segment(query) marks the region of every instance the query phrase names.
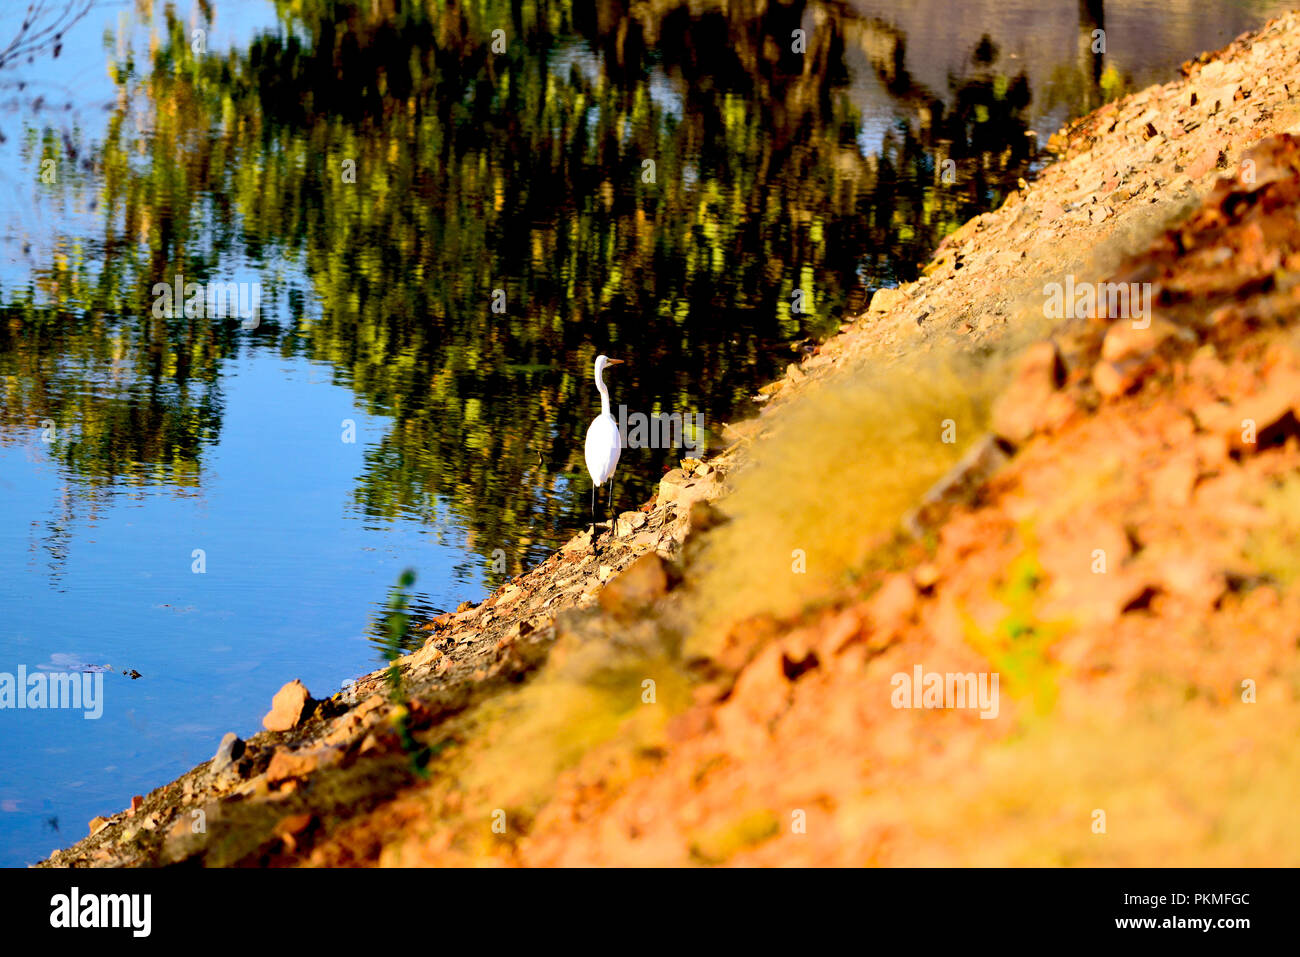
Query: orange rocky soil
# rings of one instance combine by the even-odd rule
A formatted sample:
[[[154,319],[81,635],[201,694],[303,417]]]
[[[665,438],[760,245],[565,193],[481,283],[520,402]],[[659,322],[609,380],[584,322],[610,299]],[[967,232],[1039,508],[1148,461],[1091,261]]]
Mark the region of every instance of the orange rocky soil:
[[[947,238],[919,283],[878,293],[869,312],[763,393],[761,415],[735,428],[733,446],[714,460],[669,474],[653,507],[622,516],[596,556],[585,534],[478,605],[427,623],[424,649],[400,660],[405,699],[392,700],[379,671],[323,702],[288,687],[263,731],[110,818],[46,865],[409,864],[1049,864],[1297,864],[1300,787],[1300,471],[1300,144],[1285,133],[1300,121],[1290,87],[1300,82],[1300,18],[1289,16],[1184,69],[1184,78],[1111,104],[1070,127],[1055,144],[1063,157],[1017,196]],[[833,397],[871,365],[943,348],[983,354],[1036,337],[989,411],[990,431],[866,561],[844,569],[836,589],[790,614],[757,613],[710,624],[711,642],[695,642],[710,540],[727,522],[730,485],[767,454],[769,437],[787,415]],[[1052,324],[1042,317],[1043,285],[1066,277],[1151,284],[1151,324],[1091,315]],[[1000,692],[992,709],[903,707],[896,688],[920,666],[925,673],[997,674]],[[415,775],[398,731],[401,720],[433,755],[427,779]],[[854,508],[854,488],[841,488],[838,506]]]
[[[1267,140],[1254,154],[1259,179],[1252,189],[1223,179],[1195,215],[1112,278],[1146,275],[1159,286],[1160,312],[1148,331],[1106,319],[1079,320],[1027,356],[1002,417],[1021,444],[970,505],[959,506],[939,528],[935,553],[866,582],[824,611],[792,621],[742,623],[729,638],[742,666],[672,723],[654,768],[615,788],[605,785],[599,758],[573,771],[512,859],[522,864],[1049,864],[1297,864],[1300,832],[1292,811],[1300,794],[1300,587],[1300,339],[1294,327],[1300,304],[1300,143],[1290,136]],[[928,672],[1001,672],[1012,720],[982,720],[978,711],[895,708],[890,679],[922,662]],[[449,858],[416,841],[402,861],[435,863]],[[1125,366],[1123,389],[1102,388],[1114,363]],[[1045,413],[1026,435],[1020,420],[1028,410]],[[1104,833],[1094,828],[1098,810],[1108,815]]]

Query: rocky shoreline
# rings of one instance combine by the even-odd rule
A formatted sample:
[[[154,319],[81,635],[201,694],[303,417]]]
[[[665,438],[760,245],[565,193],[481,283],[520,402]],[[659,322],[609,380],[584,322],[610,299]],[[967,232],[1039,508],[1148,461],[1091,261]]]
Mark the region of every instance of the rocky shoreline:
[[[91,834],[41,866],[456,864],[490,859],[511,864],[1151,863],[1143,853],[1188,863],[1288,863],[1285,744],[1300,723],[1294,687],[1299,594],[1265,527],[1290,503],[1275,496],[1300,466],[1300,352],[1290,335],[1300,301],[1300,144],[1283,134],[1300,129],[1300,16],[1292,14],[1184,66],[1183,77],[1104,106],[1052,139],[1059,158],[999,209],[975,218],[945,239],[918,283],[877,292],[868,311],[758,395],[759,415],[730,428],[726,452],[667,474],[655,502],[601,530],[598,552],[586,532],[478,604],[421,624],[423,648],[399,660],[402,695],[392,695],[384,669],[321,701],[290,681],[258,734],[223,741],[214,759],[91,824]],[[1023,352],[989,410],[990,430],[907,515],[898,559],[858,575],[833,599],[792,618],[734,622],[715,654],[684,654],[675,602],[701,589],[695,553],[726,516],[727,496],[789,412],[818,402],[871,366],[944,351],[991,357]],[[648,732],[619,710],[617,729],[578,740],[553,776],[530,783],[529,797],[483,801],[473,762],[492,744],[519,688],[615,686],[631,661],[669,660],[682,685],[660,682],[668,714]],[[932,666],[968,670],[989,659],[1011,678],[1013,735],[976,716],[900,711],[861,689],[923,658]],[[1044,286],[1069,278],[1151,286],[1154,297],[1147,326],[1090,315],[1058,321],[1044,313]],[[1167,708],[1186,728],[1228,728],[1203,739],[1224,768],[1248,768],[1241,755],[1268,756],[1257,776],[1278,802],[1233,803],[1233,787],[1204,784],[1189,768],[1207,753],[1167,741],[1144,713]],[[1154,752],[1172,748],[1184,772],[1135,761],[1128,784],[1107,779],[1106,723],[1121,721]],[[1056,819],[1097,808],[1101,793],[1148,828],[1142,842],[1097,844],[1084,824],[1076,839]],[[432,781],[414,775],[403,728],[432,752]],[[943,826],[955,810],[984,827],[982,843]],[[1230,710],[1240,681],[1258,682],[1260,707]],[[1039,813],[1014,803],[1017,793],[1047,793],[1055,803]],[[818,826],[784,834],[795,811]],[[1183,845],[1150,822],[1177,820]],[[1010,752],[1025,761],[990,772]],[[931,793],[922,805],[897,795]]]

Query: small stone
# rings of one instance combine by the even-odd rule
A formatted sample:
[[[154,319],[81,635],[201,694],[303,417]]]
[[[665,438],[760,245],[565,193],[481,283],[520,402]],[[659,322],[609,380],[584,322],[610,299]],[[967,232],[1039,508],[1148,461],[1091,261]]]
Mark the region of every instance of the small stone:
[[[139,795],[134,795],[131,800],[130,805],[127,811],[128,816],[133,817],[142,805],[144,800],[143,796]]]
[[[89,822],[89,830],[91,837],[106,827],[111,823],[109,819],[98,815]]]
[[[644,607],[665,594],[670,589],[672,576],[668,563],[656,553],[648,553],[635,561],[600,593],[599,602],[605,610],[618,614]]]
[[[214,828],[223,818],[223,805],[218,801],[208,801],[199,809],[182,809],[168,829],[161,850],[162,863],[175,863],[193,857],[202,852]]]
[[[907,299],[906,293],[897,288],[881,288],[876,291],[872,298],[869,309],[869,313],[887,313],[891,311]]]
[[[494,607],[500,607],[508,605],[522,598],[524,593],[522,588],[516,585],[510,584],[504,589],[494,603]]]
[[[724,490],[720,473],[716,469],[701,478],[680,469],[674,469],[664,475],[660,482],[657,500],[658,505],[674,504],[678,513],[688,510],[693,502],[701,500],[711,500],[720,496]]]
[[[420,630],[432,631],[444,629],[450,624],[454,617],[454,613],[447,612],[436,616],[428,622],[421,626]]]
[[[263,726],[270,731],[287,731],[297,726],[303,719],[308,710],[311,699],[307,689],[300,680],[296,679],[285,684],[273,697],[272,708],[263,719]]]
[[[1094,366],[1092,373],[1093,384],[1105,398],[1115,398],[1129,392],[1139,379],[1136,370],[1131,363],[1116,363],[1101,361]]]
[[[336,722],[331,731],[321,740],[325,745],[334,746],[342,746],[351,740],[357,732],[361,722],[353,712],[345,715]]]
[[[245,750],[245,742],[233,732],[229,732],[224,735],[212,760],[210,770],[215,773],[219,773],[241,757]]]
[[[1168,463],[1150,474],[1149,482],[1152,498],[1156,501],[1177,508],[1183,508],[1190,504],[1198,475],[1198,471],[1194,456]]]
[[[1185,170],[1185,174],[1192,180],[1199,179],[1218,166],[1221,153],[1218,147],[1214,146],[1201,153]]]
[[[1161,582],[1168,591],[1201,606],[1208,607],[1213,605],[1226,590],[1226,581],[1224,575],[1213,567],[1206,559],[1193,555],[1171,555],[1161,561],[1158,569]]]
[[[589,529],[577,534],[571,539],[561,548],[561,552],[571,554],[577,552],[584,552],[589,550],[591,546],[591,533]]]
[[[1015,379],[994,403],[992,414],[992,430],[1002,439],[1017,445],[1027,441],[1040,427],[1039,418],[1049,399],[1059,388],[1064,378],[1064,369],[1056,346],[1051,340],[1034,344],[1025,353]]]
[[[302,751],[279,750],[274,754],[266,772],[266,780],[269,785],[292,779],[305,777],[321,768],[338,763],[342,757],[341,750],[330,745],[310,750]]]
[[[192,828],[190,815],[182,813],[172,824],[169,828],[166,837],[166,841],[181,841],[189,837],[190,834],[195,833]]]
[[[931,562],[926,562],[917,566],[913,571],[913,580],[918,590],[925,591],[931,590],[940,578],[940,572],[938,566]]]
[[[1101,356],[1107,362],[1119,362],[1128,358],[1145,356],[1156,350],[1165,340],[1178,336],[1178,327],[1166,320],[1156,317],[1144,328],[1136,327],[1132,321],[1122,320],[1115,321],[1107,331],[1103,340]]]
[[[535,627],[531,621],[515,621],[497,641],[496,648],[499,650],[515,642],[518,638],[526,636],[534,631]]]
[[[916,589],[910,577],[900,572],[887,577],[879,590],[871,600],[868,611],[872,626],[871,642],[873,646],[879,645],[895,635],[905,624],[916,604]]]
[[[702,532],[721,524],[725,519],[721,511],[708,501],[704,500],[699,500],[692,503],[687,516],[687,524],[691,532]]]

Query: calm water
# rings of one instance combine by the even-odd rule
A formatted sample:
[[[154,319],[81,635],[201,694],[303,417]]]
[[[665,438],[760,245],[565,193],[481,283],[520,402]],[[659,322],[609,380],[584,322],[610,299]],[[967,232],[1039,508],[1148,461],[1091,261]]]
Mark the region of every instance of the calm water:
[[[216,3],[211,21],[197,8],[100,3],[61,42],[0,70],[0,672],[97,668],[104,674],[103,717],[86,721],[78,711],[0,710],[0,864],[26,864],[85,834],[86,824],[210,756],[224,731],[253,732],[278,685],[298,676],[319,696],[378,662],[374,617],[402,567],[418,569],[418,609],[443,611],[534,564],[587,517],[581,436],[598,406],[587,370],[600,351],[629,360],[612,378],[615,402],[635,411],[704,415],[706,440],[719,443],[721,424],[752,409],[747,396],[882,285],[910,278],[944,232],[1000,200],[1035,164],[1034,137],[1109,96],[1167,77],[1180,61],[1258,24],[1288,3],[861,1],[758,6],[660,3],[631,15],[620,3],[444,2],[441,14],[375,20],[370,3]],[[259,284],[259,321],[155,313],[155,283]],[[644,502],[682,449],[627,449],[615,493],[624,509]],[[20,26],[17,13],[0,14],[0,47]],[[1084,40],[1104,28],[1108,52],[1095,56]]]

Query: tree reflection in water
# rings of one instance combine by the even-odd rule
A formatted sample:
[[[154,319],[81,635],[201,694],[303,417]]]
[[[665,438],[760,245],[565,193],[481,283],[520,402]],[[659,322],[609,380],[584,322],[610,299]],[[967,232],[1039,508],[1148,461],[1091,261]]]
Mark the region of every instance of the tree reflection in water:
[[[749,395],[792,360],[791,344],[823,335],[864,306],[873,287],[910,279],[944,233],[1002,199],[1034,161],[1024,115],[1031,95],[1025,77],[1006,73],[994,45],[983,40],[945,97],[911,82],[903,66],[906,37],[837,3],[503,2],[423,4],[278,0],[284,29],[234,53],[194,52],[189,24],[167,12],[147,64],[126,50],[111,63],[120,91],[85,184],[72,179],[49,189],[93,189],[103,234],[59,237],[60,258],[35,272],[31,290],[5,289],[0,341],[6,431],[52,419],[59,431],[58,457],[82,495],[143,483],[201,484],[203,452],[222,430],[222,367],[246,339],[253,347],[328,361],[369,410],[392,417],[391,430],[368,451],[353,499],[374,520],[452,510],[481,556],[502,548],[512,575],[583,522],[582,431],[592,414],[591,361],[600,350],[629,360],[618,398],[634,411],[702,413],[715,443],[721,422],[747,413]],[[151,287],[179,272],[198,282],[260,279],[265,293],[261,327],[242,332],[237,321],[153,317]],[[627,507],[649,497],[675,450],[634,450],[619,475],[619,498]],[[885,136],[868,144],[851,89],[882,83],[894,104]],[[58,135],[32,135],[32,165],[64,148]],[[864,54],[875,75],[853,76],[848,52]]]

